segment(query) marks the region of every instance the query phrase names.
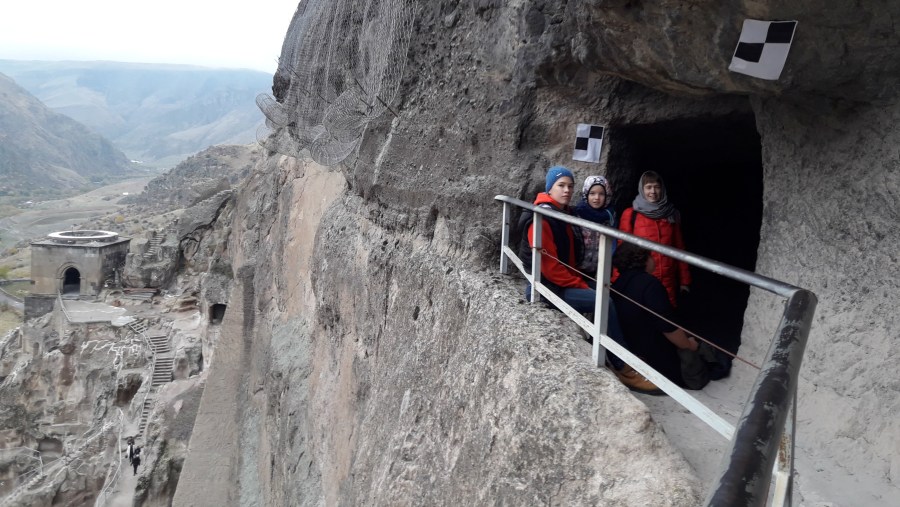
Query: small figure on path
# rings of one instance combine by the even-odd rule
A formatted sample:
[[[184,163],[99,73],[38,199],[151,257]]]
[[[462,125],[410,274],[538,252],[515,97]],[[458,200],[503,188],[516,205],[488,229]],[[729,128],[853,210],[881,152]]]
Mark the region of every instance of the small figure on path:
[[[131,462],[134,470],[134,475],[136,475],[138,466],[139,466],[141,462],[140,453],[140,449],[139,446],[136,450]]]
[[[125,453],[126,451],[130,464],[133,460],[134,456],[135,445],[134,447],[134,439],[130,436],[127,441],[127,447]]]

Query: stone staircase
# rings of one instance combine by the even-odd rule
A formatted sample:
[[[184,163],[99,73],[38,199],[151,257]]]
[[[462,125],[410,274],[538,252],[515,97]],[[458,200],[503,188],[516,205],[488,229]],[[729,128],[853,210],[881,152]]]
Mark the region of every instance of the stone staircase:
[[[149,241],[149,245],[147,251],[142,255],[146,259],[151,259],[155,258],[160,250],[160,246],[163,240],[163,235],[159,233],[153,233]]]
[[[160,386],[171,381],[174,364],[174,358],[169,345],[168,336],[164,335],[158,336],[149,336],[148,339],[154,354],[154,361],[153,370],[149,392],[143,403],[138,429],[141,434],[145,431],[152,406],[155,401],[155,394]]]
[[[144,433],[156,397],[156,393],[160,386],[171,381],[174,367],[174,357],[172,353],[167,335],[147,336],[148,326],[145,320],[130,322],[129,327],[149,344],[153,357],[153,368],[150,385],[142,404],[138,430],[140,434]]]
[[[0,500],[0,507],[4,507],[16,505],[18,500],[21,495],[30,489],[43,479],[46,475],[43,474],[36,470],[35,470],[31,479],[15,488],[14,490]]]
[[[148,327],[146,321],[143,320],[134,321],[129,323],[129,327],[138,335],[144,335]]]

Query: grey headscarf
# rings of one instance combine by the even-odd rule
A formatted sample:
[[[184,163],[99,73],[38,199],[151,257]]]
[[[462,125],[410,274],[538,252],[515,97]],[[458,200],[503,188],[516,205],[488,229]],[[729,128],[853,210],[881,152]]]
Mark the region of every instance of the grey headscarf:
[[[674,205],[668,202],[666,188],[662,178],[658,174],[653,171],[645,171],[642,175],[639,181],[638,190],[638,194],[634,200],[632,206],[634,210],[652,219],[666,218],[673,216],[676,211]],[[647,201],[643,193],[644,179],[648,176],[654,176],[659,182],[661,186],[661,197],[657,202],[653,203]]]

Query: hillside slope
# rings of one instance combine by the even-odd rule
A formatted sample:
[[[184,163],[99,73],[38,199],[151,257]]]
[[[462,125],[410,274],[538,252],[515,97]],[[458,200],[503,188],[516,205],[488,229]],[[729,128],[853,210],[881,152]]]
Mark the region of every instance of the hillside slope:
[[[141,194],[122,198],[121,203],[141,205],[150,209],[165,209],[188,207],[240,182],[248,176],[253,165],[261,156],[261,148],[256,144],[248,145],[223,145],[213,146],[187,158],[172,169],[150,181]]]
[[[245,144],[255,140],[257,129],[262,125],[262,117],[255,104],[255,96],[270,89],[272,76],[258,71],[230,69],[213,69],[180,65],[136,64],[109,62],[37,62],[0,60],[0,71],[12,77],[51,108],[84,123],[109,139],[132,159],[171,166],[187,156],[217,144]]]
[[[51,190],[82,187],[93,179],[98,180],[108,176],[124,176],[133,171],[126,156],[103,137],[71,118],[52,111],[10,78],[0,74],[0,189],[8,194],[16,194],[38,187]]]

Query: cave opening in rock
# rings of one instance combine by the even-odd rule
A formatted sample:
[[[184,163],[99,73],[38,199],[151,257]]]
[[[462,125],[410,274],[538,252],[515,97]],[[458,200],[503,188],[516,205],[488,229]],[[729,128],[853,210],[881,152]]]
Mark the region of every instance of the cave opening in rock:
[[[118,407],[128,406],[130,404],[142,385],[142,377],[139,375],[128,375],[119,381],[116,391],[115,405]]]
[[[43,454],[43,458],[47,460],[47,457],[57,457],[61,455],[63,451],[63,442],[57,438],[49,437],[38,439],[37,444],[37,450]]]
[[[619,214],[629,206],[637,193],[638,180],[644,171],[654,170],[664,178],[670,200],[681,212],[683,233],[687,250],[709,258],[752,271],[756,264],[762,215],[762,168],[761,145],[753,114],[747,113],[716,117],[681,119],[651,124],[633,125],[611,129],[608,167],[616,185],[614,203]],[[734,352],[738,349],[750,287],[692,266],[691,292],[680,317],[682,325]]]
[[[223,320],[226,311],[227,305],[223,304],[212,304],[209,309],[209,323],[214,325],[221,324]]]
[[[80,293],[80,284],[81,278],[80,273],[75,267],[70,267],[65,270],[63,278],[63,294],[76,294]]]

